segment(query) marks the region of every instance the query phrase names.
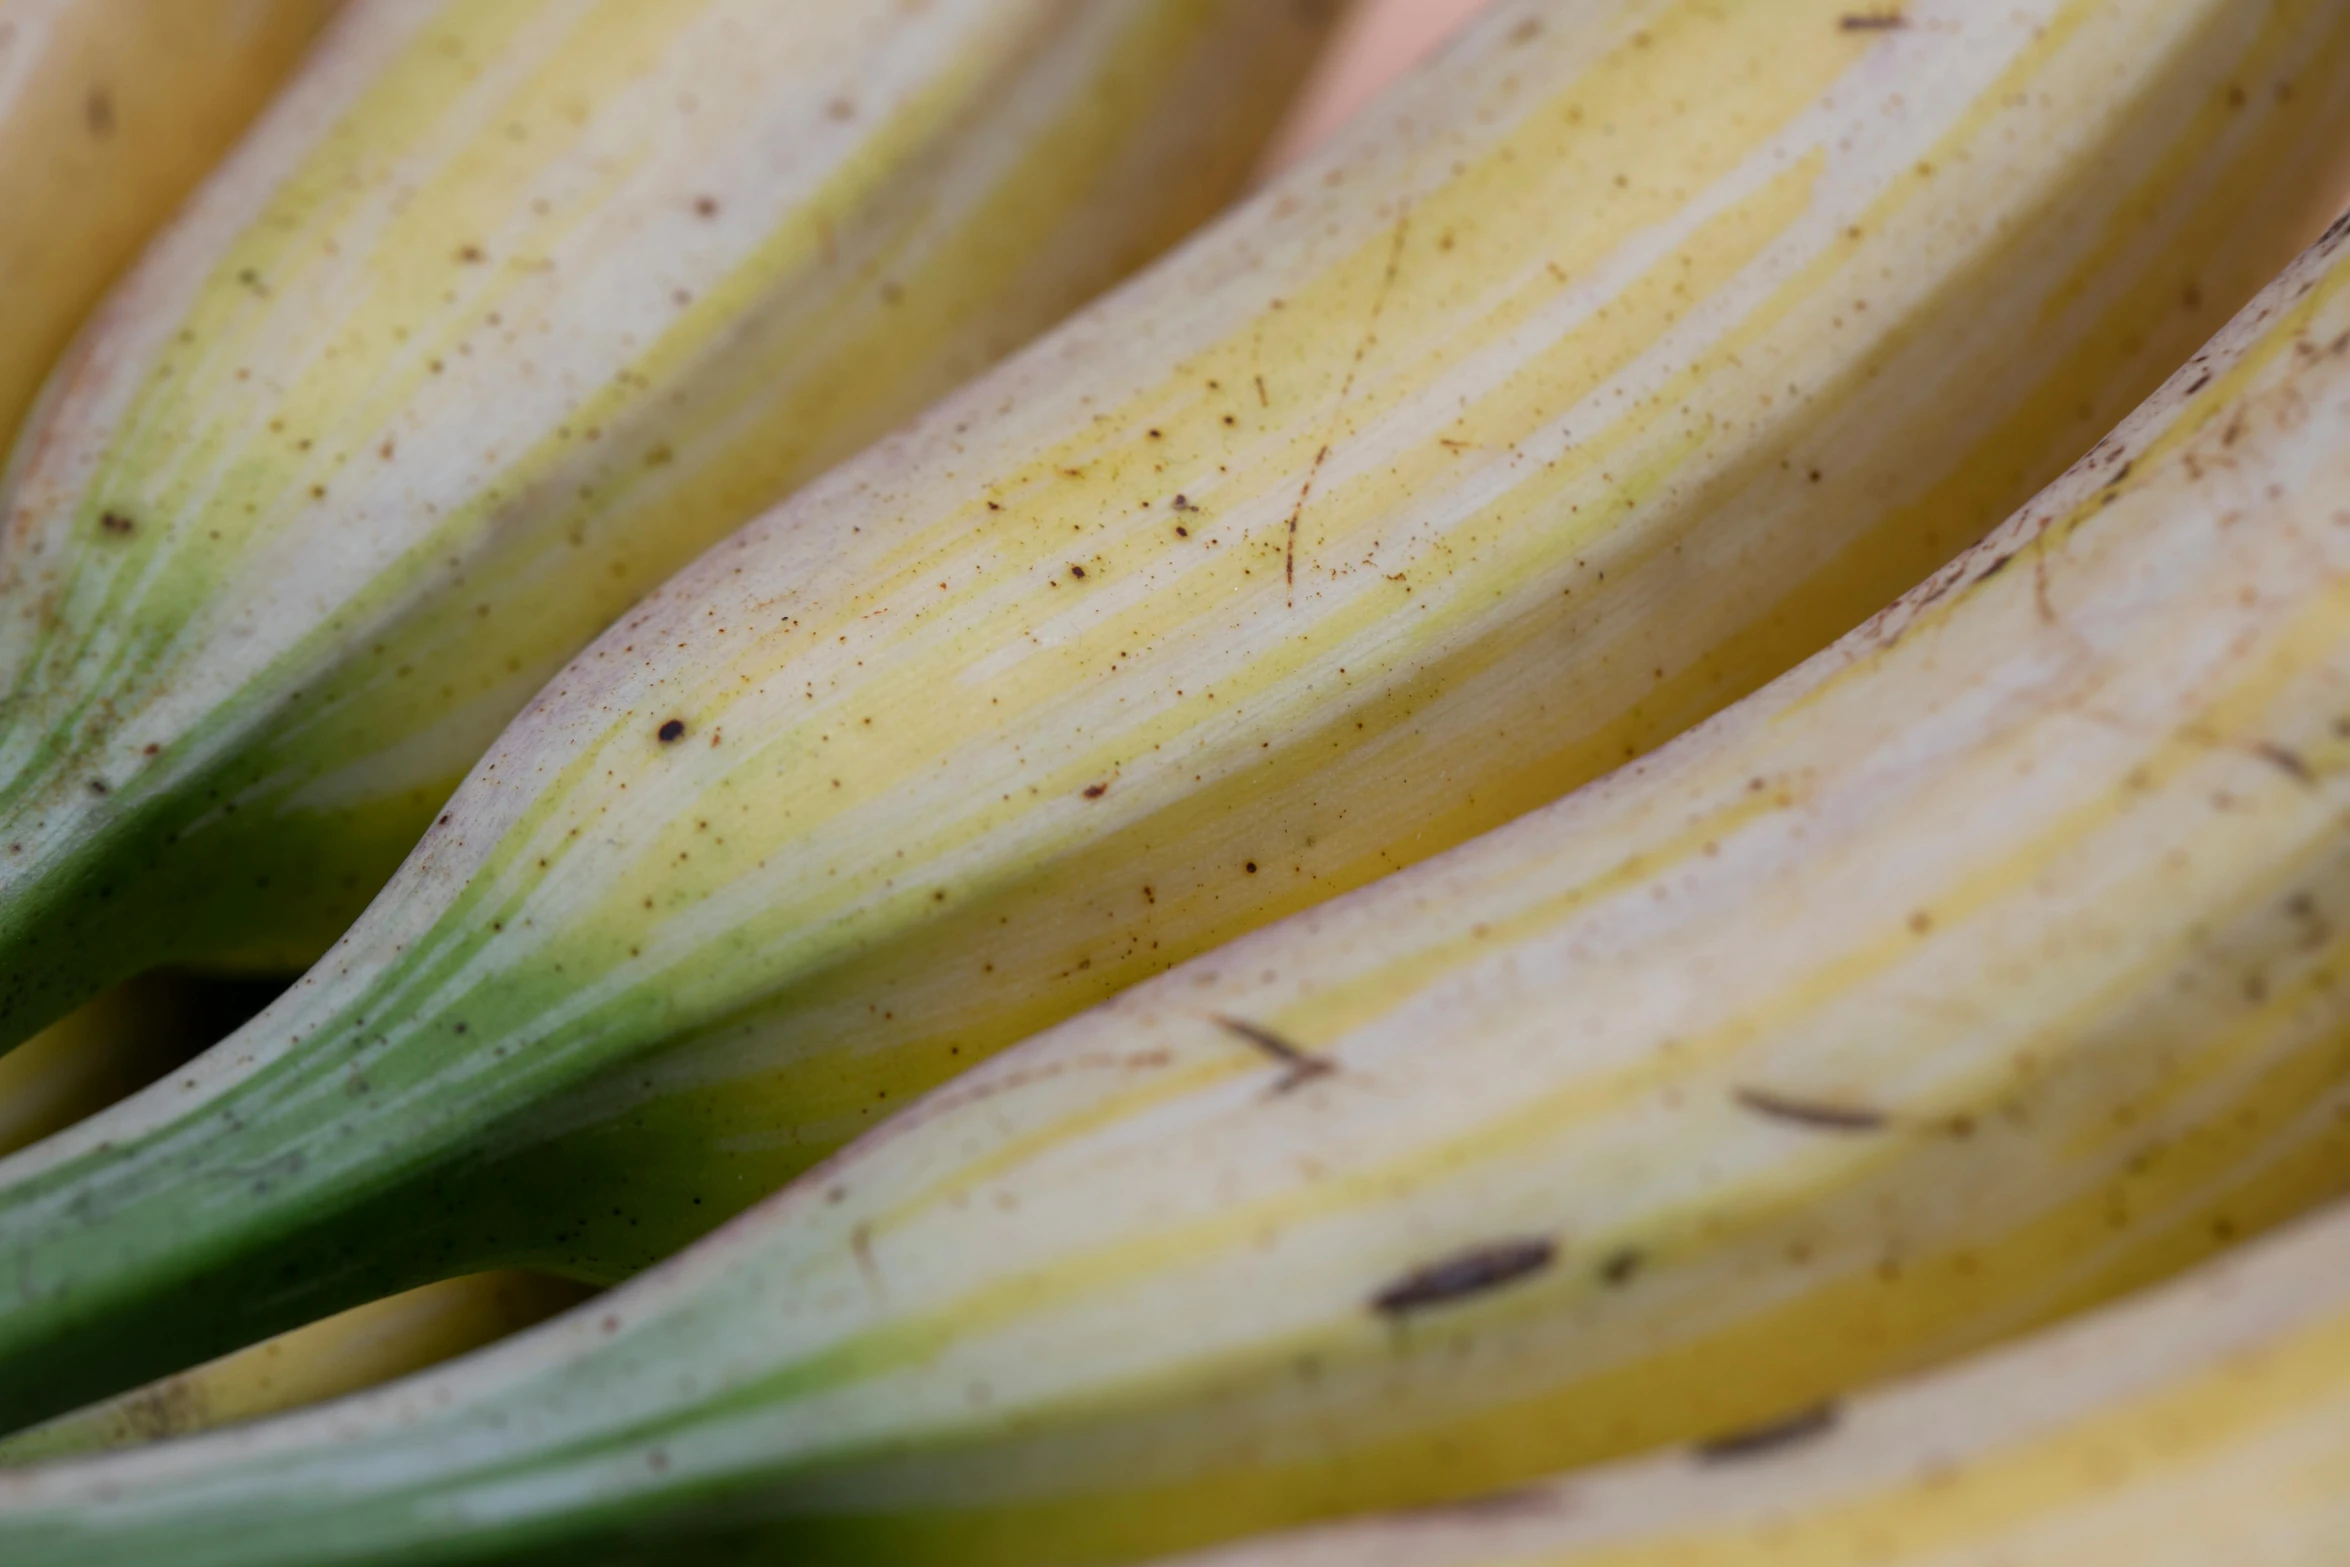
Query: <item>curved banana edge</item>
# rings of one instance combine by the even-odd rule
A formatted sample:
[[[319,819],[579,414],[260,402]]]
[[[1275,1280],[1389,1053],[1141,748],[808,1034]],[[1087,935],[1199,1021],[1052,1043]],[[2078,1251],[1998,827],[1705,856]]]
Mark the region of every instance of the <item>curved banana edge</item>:
[[[61,368],[0,499],[0,1043],[12,1043],[114,980],[167,961],[298,967],[324,950],[413,846],[460,778],[542,681],[647,589],[745,519],[1000,357],[1211,215],[1240,184],[1326,23],[1309,0],[865,0],[812,7],[761,0],[374,0],[349,10],[304,71],[107,304]]]
[[[0,451],[4,451],[33,402],[38,386],[109,281],[126,265],[257,113],[336,9],[335,0],[0,0],[0,212],[10,215],[0,234]]]
[[[594,1293],[592,1287],[529,1273],[507,1271],[443,1281],[347,1311],[0,1441],[0,1466],[42,1462],[182,1437],[313,1405],[379,1385],[476,1350],[581,1303]]]
[[[2350,1525],[2350,1218],[2334,1213],[2311,1219],[2176,1283],[1963,1366],[1725,1442],[1427,1512],[1362,1521],[1185,1560],[1192,1567],[1840,1567],[1863,1560],[1873,1567],[2310,1567],[2336,1559]]]
[[[513,1264],[609,1282],[673,1250],[969,1062],[1205,947],[1495,825],[1642,750],[1828,641],[1984,529],[2090,438],[2070,422],[2183,359],[2213,300],[2241,297],[2350,138],[2350,13],[2315,0],[2101,0],[1911,9],[1905,29],[1847,29],[1841,5],[1621,0],[1504,8],[1336,146],[1125,291],[709,554],[584,653],[506,734],[358,930],[269,1013],[181,1075],[0,1168],[0,1420],[33,1420],[335,1309],[437,1277]]]
[[[1457,1500],[1655,1444],[1711,1437],[1720,1461],[1764,1447],[1756,1428],[2170,1272],[2340,1191],[2350,1167],[2350,524],[2350,223],[2345,223],[2073,473],[1962,559],[1783,681],[1638,765],[1471,846],[1202,960],[972,1072],[763,1208],[598,1303],[466,1363],[340,1406],[157,1453],[0,1477],[0,1547],[29,1567],[145,1559],[165,1540],[189,1566],[543,1560],[645,1562],[738,1549],[831,1563],[1112,1563],[1360,1509]]]
[[[158,973],[111,990],[0,1059],[0,1155],[22,1149],[114,1103],[178,1067],[246,1021],[283,988],[284,978],[204,976]]]

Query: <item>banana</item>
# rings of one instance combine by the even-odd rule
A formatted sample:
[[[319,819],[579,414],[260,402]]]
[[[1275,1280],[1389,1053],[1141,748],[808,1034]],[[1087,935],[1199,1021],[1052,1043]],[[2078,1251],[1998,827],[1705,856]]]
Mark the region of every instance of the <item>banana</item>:
[[[481,1347],[577,1304],[590,1293],[583,1286],[527,1273],[499,1272],[444,1281],[359,1307],[0,1441],[0,1465],[28,1463],[179,1437],[318,1403],[389,1381]]]
[[[13,1052],[0,1057],[0,1155],[23,1148],[120,1099],[179,1066],[250,1018],[280,987],[273,981],[155,974],[108,992]]]
[[[1803,1433],[1823,1399],[2108,1297],[2311,1206],[2350,1177],[2350,220],[2345,222],[2080,466],[1976,548],[1799,670],[1652,757],[1500,832],[1177,970],[972,1071],[752,1214],[592,1305],[470,1360],[324,1411],[184,1445],[0,1479],[0,1549],[14,1567],[144,1560],[166,1545],[185,1567],[731,1558],[1053,1567],[1124,1560],[1350,1510],[1457,1499],[1634,1448],[1704,1437],[1719,1462]]]
[[[1209,215],[1242,181],[1323,24],[1301,0],[849,0],[358,0],[277,105],[105,307],[22,439],[0,510],[0,1048],[120,978],[164,961],[298,968],[324,948],[406,853],[462,775],[536,687],[634,598],[755,511],[978,370]]]
[[[133,257],[260,108],[333,12],[330,0],[0,0],[0,213],[8,214],[0,239],[0,449],[18,427],[42,379],[107,283]]]
[[[1979,532],[2070,449],[2074,417],[2143,378],[2286,235],[2288,212],[2342,183],[2318,152],[2350,147],[2350,11],[2314,0],[2079,0],[1910,7],[1904,28],[1849,28],[1840,4],[1615,0],[1505,7],[1351,136],[1132,287],[721,546],[630,614],[552,683],[485,759],[363,923],[279,1003],[188,1071],[0,1167],[0,1423],[37,1419],[314,1317],[436,1277],[512,1265],[598,1282],[625,1277],[768,1192],[915,1092],[1129,981],[1548,800],[1798,659]]]
[[[1971,1365],[1734,1441],[1434,1512],[1330,1528],[1193,1559],[1193,1567],[1850,1567],[2211,1567],[2313,1567],[2338,1560],[2350,1523],[2350,1217],[2334,1212],[2158,1291]]]
[[[1345,1511],[1458,1499],[1633,1449],[1698,1438],[1729,1459],[1807,1430],[1823,1399],[2109,1297],[2313,1205],[2350,1181],[2350,220],[2075,470],[1976,548],[1799,670],[1642,763],[1462,849],[1183,967],[972,1071],[762,1208],[595,1304],[484,1354],[316,1416],[0,1482],[0,1550],[14,1567],[144,1560],[166,1544],[185,1567],[705,1559],[1044,1567],[1122,1561]]]

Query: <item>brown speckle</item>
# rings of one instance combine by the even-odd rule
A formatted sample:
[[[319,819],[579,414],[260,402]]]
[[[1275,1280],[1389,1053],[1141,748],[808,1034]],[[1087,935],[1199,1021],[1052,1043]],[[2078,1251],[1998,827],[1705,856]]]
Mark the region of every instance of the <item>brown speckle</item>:
[[[1109,786],[1105,781],[1086,786],[1082,792],[1085,799],[1099,799],[1107,793]]]
[[[1705,1442],[1695,1449],[1700,1462],[1713,1463],[1737,1461],[1765,1454],[1826,1435],[1834,1429],[1839,1417],[1835,1404],[1823,1404],[1780,1420]]]
[[[1600,1276],[1604,1282],[1612,1286],[1621,1286],[1629,1283],[1642,1267],[1645,1259],[1639,1249],[1626,1247],[1610,1254],[1600,1267]]]
[[[2253,753],[2300,783],[2313,785],[2317,781],[2314,771],[2306,759],[2297,752],[2281,744],[2272,741],[2257,744]]]
[[[714,196],[703,195],[694,198],[693,209],[696,215],[704,219],[714,219],[720,211],[720,203]]]
[[[1219,1015],[1213,1020],[1224,1030],[1252,1046],[1284,1068],[1284,1074],[1275,1086],[1275,1093],[1287,1093],[1307,1082],[1334,1072],[1338,1069],[1329,1059],[1306,1050],[1269,1029],[1242,1019]]]
[[[92,136],[101,140],[110,138],[116,125],[115,108],[110,89],[102,85],[92,88],[85,102],[85,122]]]
[[[136,531],[136,523],[127,515],[113,509],[102,512],[99,521],[100,527],[107,534],[119,537],[128,537]]]
[[[1556,1259],[1556,1243],[1543,1238],[1482,1245],[1412,1272],[1377,1292],[1370,1300],[1371,1308],[1382,1316],[1397,1317],[1481,1295],[1546,1271]]]
[[[1888,1120],[1883,1112],[1869,1107],[1797,1099],[1754,1087],[1740,1087],[1734,1091],[1734,1099],[1740,1106],[1760,1115],[1818,1131],[1842,1133],[1866,1133],[1884,1130]]]
[[[1848,13],[1839,18],[1839,30],[1847,32],[1877,32],[1903,30],[1909,25],[1906,17],[1900,11],[1891,11]]]
[[[456,254],[456,259],[463,264],[478,264],[486,260],[483,248],[476,244],[468,244],[461,247]]]
[[[682,719],[672,718],[662,723],[657,732],[657,738],[664,744],[674,743],[683,737],[686,731],[686,725]]]

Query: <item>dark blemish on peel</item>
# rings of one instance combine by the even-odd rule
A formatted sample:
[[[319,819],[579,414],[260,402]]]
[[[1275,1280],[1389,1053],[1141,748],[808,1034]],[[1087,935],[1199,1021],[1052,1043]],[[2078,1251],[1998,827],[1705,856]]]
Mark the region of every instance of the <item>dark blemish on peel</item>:
[[[1752,1087],[1739,1087],[1732,1096],[1739,1105],[1757,1114],[1814,1130],[1841,1133],[1867,1133],[1884,1130],[1888,1119],[1883,1112],[1863,1106],[1839,1105],[1794,1099]]]
[[[657,738],[664,744],[674,743],[684,736],[686,727],[682,719],[671,718],[661,725],[657,732]]]
[[[1702,1463],[1733,1462],[1760,1456],[1821,1437],[1835,1429],[1840,1413],[1834,1404],[1824,1404],[1771,1423],[1699,1444],[1694,1451]]]
[[[1106,782],[1088,785],[1083,789],[1083,796],[1087,799],[1099,799],[1105,795],[1109,786]]]
[[[1875,32],[1904,30],[1909,24],[1906,16],[1898,11],[1848,13],[1839,18],[1839,30],[1846,32]]]
[[[2254,747],[2254,754],[2273,765],[2300,783],[2314,785],[2317,781],[2314,771],[2306,760],[2298,752],[2275,742],[2263,742]]]
[[[1545,1271],[1556,1260],[1556,1244],[1546,1238],[1482,1246],[1415,1271],[1376,1293],[1369,1302],[1374,1312],[1393,1318],[1463,1300],[1498,1289]]]
[[[2014,557],[2014,551],[1996,558],[1989,567],[1983,572],[1978,580],[1988,580],[2003,571],[2012,561]]]
[[[1539,1483],[1457,1500],[1402,1510],[1402,1515],[1422,1517],[1497,1518],[1548,1514],[1558,1510],[1557,1494]]]
[[[85,121],[92,137],[103,140],[111,137],[116,123],[114,103],[109,89],[102,85],[91,90],[85,102]]]
[[[693,204],[693,209],[696,215],[705,219],[715,218],[720,210],[720,203],[713,197],[705,195],[696,198]]]
[[[109,510],[102,513],[99,520],[100,527],[107,534],[119,537],[127,537],[135,532],[135,522],[129,516],[113,510]]]
[[[469,244],[460,248],[456,254],[456,259],[463,264],[478,264],[485,260],[485,253],[479,245]]]
[[[1083,567],[1075,564],[1071,564],[1069,570],[1071,577],[1082,581],[1088,575]]]
[[[1284,1074],[1275,1087],[1275,1093],[1287,1093],[1307,1082],[1334,1073],[1337,1069],[1333,1062],[1298,1046],[1269,1029],[1242,1019],[1220,1015],[1213,1019],[1220,1027],[1263,1053],[1284,1068]]]
[[[1644,1264],[1645,1258],[1638,1249],[1626,1247],[1610,1254],[1601,1265],[1600,1276],[1605,1284],[1619,1287],[1629,1283]]]

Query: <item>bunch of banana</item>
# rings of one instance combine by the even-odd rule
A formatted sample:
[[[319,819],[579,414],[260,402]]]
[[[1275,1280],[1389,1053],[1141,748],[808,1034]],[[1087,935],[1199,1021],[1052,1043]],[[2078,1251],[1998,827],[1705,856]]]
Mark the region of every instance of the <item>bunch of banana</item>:
[[[1550,799],[1792,663],[1974,536],[2089,437],[2081,424],[2182,356],[2204,313],[2247,292],[2338,173],[2319,150],[2350,147],[2350,13],[2322,0],[2081,0],[1912,6],[1902,27],[1852,27],[1840,3],[1520,2],[1499,11],[1351,136],[1148,277],[705,556],[569,666],[499,741],[365,920],[285,999],[186,1073],[0,1167],[0,1420],[26,1422],[420,1280],[515,1264],[601,1281],[639,1268],[761,1195],[916,1091],[1134,978]],[[99,770],[96,812],[139,791],[141,772]],[[148,720],[115,718],[103,748],[136,754]],[[158,581],[125,558],[112,592]]]
[[[848,0],[357,0],[262,122],[114,296],[64,365],[18,447],[0,512],[0,1048],[124,976],[171,959],[298,967],[325,947],[412,845],[466,769],[544,678],[648,587],[748,516],[1012,348],[1214,211],[1243,178],[1321,31],[1320,8],[1286,0]]]
[[[2350,1517],[2350,1215],[2336,1214],[2205,1269],[2192,1278],[1963,1369],[1725,1444],[1465,1506],[1277,1539],[1197,1561],[1196,1567],[2025,1567],[2317,1567],[2340,1560]]]
[[[2350,1182],[2350,220],[2074,471],[1982,544],[1803,668],[1647,761],[1476,843],[1178,970],[973,1071],[768,1205],[649,1275],[507,1346],[340,1407],[159,1453],[0,1479],[0,1549],[14,1567],[143,1560],[165,1542],[184,1565],[768,1558],[847,1563],[1104,1563],[1346,1510],[1467,1497],[1581,1460],[1696,1437],[1726,1461],[1815,1426],[1823,1399],[2175,1269]]]
[[[579,1285],[523,1272],[499,1272],[443,1281],[356,1308],[0,1441],[0,1465],[27,1463],[191,1434],[313,1404],[396,1379],[488,1344],[577,1304],[591,1292]]]
[[[331,0],[0,0],[0,243],[0,449],[4,449],[49,368],[104,287],[158,228],[262,105],[332,13]]]

